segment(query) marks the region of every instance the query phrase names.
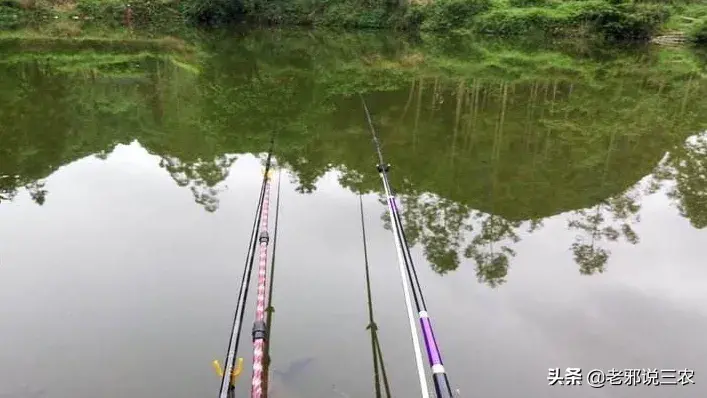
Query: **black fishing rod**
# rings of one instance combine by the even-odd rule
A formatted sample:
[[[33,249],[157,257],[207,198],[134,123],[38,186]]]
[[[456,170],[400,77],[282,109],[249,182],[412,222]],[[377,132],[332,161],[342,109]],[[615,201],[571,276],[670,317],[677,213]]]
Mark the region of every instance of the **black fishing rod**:
[[[387,198],[387,204],[397,250],[402,282],[408,310],[408,315],[411,325],[411,333],[415,352],[422,395],[425,398],[429,396],[426,377],[423,369],[419,344],[412,314],[408,289],[408,280],[412,285],[413,295],[432,373],[437,398],[449,398],[453,396],[451,387],[442,361],[442,357],[436,341],[418,277],[416,272],[399,213],[395,197],[388,178],[389,165],[384,162],[381,147],[366,103],[362,95],[360,95],[379,161],[377,168],[382,181]]]
[[[233,381],[233,377],[236,357],[242,328],[246,302],[258,239],[258,229],[260,225],[262,209],[267,185],[269,179],[268,174],[271,166],[272,154],[274,146],[274,134],[271,140],[266,160],[262,183],[256,210],[256,215],[254,220],[245,264],[240,287],[236,309],[223,372],[219,398],[232,398],[235,390]]]

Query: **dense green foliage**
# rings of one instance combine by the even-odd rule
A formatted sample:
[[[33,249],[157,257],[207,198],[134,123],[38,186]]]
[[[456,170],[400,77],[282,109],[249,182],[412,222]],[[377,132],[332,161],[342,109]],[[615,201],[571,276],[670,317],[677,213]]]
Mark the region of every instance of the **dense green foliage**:
[[[471,26],[476,30],[488,33],[516,35],[537,32],[548,34],[561,34],[596,33],[614,39],[647,38],[657,31],[662,23],[666,21],[669,15],[669,11],[667,7],[661,5],[647,4],[614,4],[601,0],[590,0],[588,1],[572,1],[548,3],[541,6],[506,8],[497,8],[479,17]]]
[[[655,34],[671,15],[671,7],[662,3],[637,3],[626,0],[573,0],[569,1],[549,0],[513,0],[508,2],[485,0],[440,0],[418,4],[412,4],[387,1],[336,0],[319,1],[287,0],[267,1],[247,0],[242,3],[227,3],[213,2],[213,8],[209,8],[211,15],[222,19],[232,17],[250,19],[263,23],[335,26],[367,28],[386,28],[419,29],[426,31],[447,32],[458,29],[465,29],[479,32],[509,35],[523,35],[535,32],[554,35],[600,34],[612,39],[646,39]],[[201,8],[200,19],[207,11]]]
[[[577,36],[596,35],[615,40],[647,39],[667,29],[689,30],[694,42],[702,42],[706,16],[701,13],[707,6],[688,0],[663,1],[655,0],[640,1],[630,0],[442,0],[415,2],[392,0],[136,0],[128,2],[121,0],[72,0],[73,7],[52,8],[52,0],[4,0],[0,5],[0,29],[21,25],[27,21],[46,20],[46,15],[83,20],[97,20],[104,24],[113,25],[174,27],[185,22],[210,25],[239,22],[285,25],[303,25],[354,28],[416,30],[444,33],[455,31],[527,36],[534,34],[561,36]]]
[[[49,3],[41,1],[28,0],[24,2],[17,0],[0,0],[0,30],[13,29],[32,24],[47,18],[49,14]]]
[[[394,170],[392,181],[400,193],[410,239],[421,244],[438,273],[455,269],[462,255],[475,261],[479,278],[493,285],[503,282],[513,255],[513,245],[525,229],[540,229],[542,219],[560,213],[569,213],[579,238],[571,248],[583,274],[602,271],[610,253],[600,244],[604,240],[638,241],[632,229],[642,191],[636,183],[654,170],[667,151],[671,156],[657,168],[656,180],[670,180],[676,204],[697,228],[707,226],[704,140],[684,142],[687,137],[704,130],[707,88],[700,63],[688,51],[631,49],[613,50],[561,43],[534,47],[495,41],[460,41],[431,38],[419,45],[385,36],[276,31],[195,42],[199,49],[169,40],[82,42],[0,40],[0,103],[0,120],[10,120],[0,126],[0,194],[6,200],[26,189],[39,204],[52,199],[42,181],[60,166],[89,155],[107,156],[117,144],[137,141],[158,158],[177,184],[192,190],[195,200],[211,212],[218,209],[218,186],[227,174],[234,154],[263,152],[273,131],[278,133],[277,160],[296,177],[301,193],[311,192],[324,172],[338,170],[341,184],[356,192],[380,192],[380,182],[373,169],[370,139],[356,93],[364,93]]]
[[[700,20],[692,26],[689,33],[690,39],[696,43],[701,44],[707,44],[707,17]]]
[[[491,9],[493,3],[489,0],[440,0],[427,5],[413,7],[412,12],[420,16],[417,22],[423,30],[438,31],[447,31],[468,25],[472,18]]]

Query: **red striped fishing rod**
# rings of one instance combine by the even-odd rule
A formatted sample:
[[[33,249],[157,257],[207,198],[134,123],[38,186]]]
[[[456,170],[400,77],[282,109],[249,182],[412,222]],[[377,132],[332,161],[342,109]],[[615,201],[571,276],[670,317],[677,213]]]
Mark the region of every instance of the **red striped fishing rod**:
[[[268,231],[269,199],[270,184],[266,184],[266,188],[265,201],[263,205],[260,234],[259,240],[260,250],[258,273],[256,313],[252,331],[253,343],[253,368],[251,384],[251,398],[256,398],[267,397],[267,391],[263,391],[264,375],[264,357],[268,336],[268,330],[265,317],[267,301],[266,297],[267,281],[267,258],[269,238]],[[278,179],[278,206],[279,204],[280,179]]]
[[[263,242],[263,234],[258,240],[258,227],[260,226],[263,213],[268,211],[266,205],[270,202],[266,196],[269,192],[269,174],[271,166],[272,155],[274,144],[274,134],[270,142],[270,147],[267,155],[262,183],[254,220],[247,254],[239,292],[232,330],[223,371],[219,398],[233,398],[235,389],[234,385],[235,375],[234,369],[242,327],[245,307],[253,266],[256,248],[259,240],[261,247],[261,257],[263,243],[267,246],[267,239]]]
[[[429,398],[426,375],[422,363],[421,352],[411,304],[408,281],[412,286],[412,291],[425,344],[431,369],[437,398],[451,398],[453,395],[443,363],[441,354],[437,344],[420,285],[400,217],[397,204],[388,177],[388,172],[390,165],[384,162],[380,144],[368,108],[362,95],[360,95],[372,136],[379,162],[377,168],[382,181],[387,198],[387,205],[397,251],[399,265],[410,325],[422,396],[424,398]]]
[[[267,397],[269,393],[269,369],[271,362],[270,350],[271,334],[273,322],[273,314],[274,310],[273,301],[273,289],[275,274],[275,262],[277,251],[279,217],[281,193],[282,173],[281,167],[278,173],[277,197],[275,218],[273,242],[272,256],[269,275],[269,289],[266,303],[267,307],[265,311],[267,315],[265,320],[267,329],[266,334],[264,353],[264,366],[262,387],[265,392],[263,396]]]

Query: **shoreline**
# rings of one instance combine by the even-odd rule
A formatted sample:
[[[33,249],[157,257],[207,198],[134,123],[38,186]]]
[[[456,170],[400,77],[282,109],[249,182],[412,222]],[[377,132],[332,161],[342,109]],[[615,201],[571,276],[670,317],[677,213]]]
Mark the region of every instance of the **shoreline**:
[[[85,25],[91,25],[98,30],[144,30],[158,33],[183,30],[185,26],[210,27],[244,23],[256,26],[299,27],[320,27],[353,30],[372,30],[463,35],[482,34],[504,37],[544,36],[550,38],[600,38],[614,42],[638,41],[672,45],[692,44],[699,46],[707,46],[707,6],[697,6],[693,9],[651,4],[645,7],[631,4],[610,5],[603,0],[571,1],[547,6],[552,0],[446,0],[416,4],[380,12],[377,19],[368,18],[369,9],[356,10],[346,18],[338,19],[327,16],[329,10],[321,8],[305,15],[303,10],[280,15],[266,8],[250,11],[242,9],[237,13],[221,15],[220,19],[213,16],[214,10],[194,10],[183,0],[136,0],[129,3],[115,0],[69,0],[60,4],[39,3],[31,0],[0,0],[0,33],[32,29],[50,36],[69,37],[81,37]],[[532,6],[501,7],[510,4],[529,4]],[[683,15],[691,12],[700,18]]]

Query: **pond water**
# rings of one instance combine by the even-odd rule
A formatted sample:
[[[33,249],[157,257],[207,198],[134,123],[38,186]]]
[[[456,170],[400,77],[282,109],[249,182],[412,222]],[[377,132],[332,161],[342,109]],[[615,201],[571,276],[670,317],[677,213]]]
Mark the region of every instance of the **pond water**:
[[[683,49],[598,47],[581,43],[515,43],[426,38],[422,41],[388,36],[280,30],[231,34],[191,35],[189,39],[104,41],[0,40],[0,83],[0,396],[29,398],[208,397],[217,395],[220,380],[210,363],[224,358],[269,140],[276,133],[274,184],[282,183],[274,293],[272,397],[374,397],[358,194],[363,195],[375,314],[391,389],[395,397],[420,396],[392,235],[388,226],[373,146],[358,92],[363,94],[381,137],[428,307],[452,385],[464,397],[698,397],[707,393],[707,344],[705,241],[707,234],[707,96],[704,58]],[[548,386],[549,368],[604,369],[694,370],[694,384],[653,386]],[[250,297],[239,355],[251,361],[250,327],[255,303]],[[247,366],[237,388],[245,396],[251,369]],[[273,184],[271,215],[277,194]]]

